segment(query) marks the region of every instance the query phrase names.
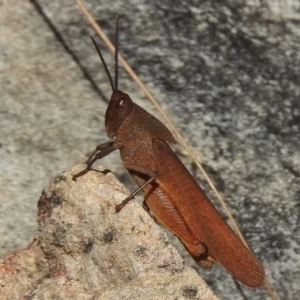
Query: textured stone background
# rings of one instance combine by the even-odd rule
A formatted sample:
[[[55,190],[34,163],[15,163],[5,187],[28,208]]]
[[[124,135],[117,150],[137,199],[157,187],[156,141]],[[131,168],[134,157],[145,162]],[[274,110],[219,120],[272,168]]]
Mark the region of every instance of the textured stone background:
[[[299,216],[300,140],[300,76],[300,7],[298,1],[238,1],[200,1],[139,1],[88,1],[87,6],[112,39],[114,31],[114,14],[122,13],[120,42],[122,52],[182,131],[225,197],[252,248],[265,265],[267,275],[279,298],[296,299],[300,292]],[[0,158],[0,255],[13,249],[23,247],[31,241],[36,229],[36,204],[42,189],[50,178],[67,167],[83,161],[97,144],[107,140],[103,124],[105,110],[110,93],[110,87],[89,37],[93,32],[72,1],[12,1],[0,1]],[[222,299],[267,299],[265,289],[251,291],[240,286],[223,268],[215,267],[211,271],[199,270],[202,275]],[[121,69],[120,74],[120,88],[129,93],[138,104],[155,113],[143,94]],[[134,188],[116,153],[102,161],[130,188]],[[209,194],[209,190],[192,163],[178,146],[176,151]],[[106,54],[107,63],[112,64],[111,54]]]

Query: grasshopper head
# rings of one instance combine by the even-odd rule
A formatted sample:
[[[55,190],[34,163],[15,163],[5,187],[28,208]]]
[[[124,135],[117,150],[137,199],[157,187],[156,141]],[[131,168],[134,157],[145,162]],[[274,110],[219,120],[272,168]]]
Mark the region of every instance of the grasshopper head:
[[[111,97],[105,116],[105,126],[107,133],[110,138],[115,138],[117,134],[117,132],[119,128],[126,118],[129,116],[133,109],[133,103],[129,95],[119,90],[114,90]]]

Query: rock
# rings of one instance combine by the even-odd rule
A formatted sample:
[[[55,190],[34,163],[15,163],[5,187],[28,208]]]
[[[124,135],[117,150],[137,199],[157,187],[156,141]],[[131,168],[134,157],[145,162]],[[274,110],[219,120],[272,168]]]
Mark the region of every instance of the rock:
[[[53,178],[43,192],[38,203],[38,233],[30,245],[24,249],[13,251],[0,261],[0,294],[6,299],[147,299],[218,299],[192,268],[185,266],[178,252],[170,243],[167,236],[151,217],[136,201],[132,201],[122,209],[120,213],[116,213],[115,204],[119,203],[128,195],[128,191],[115,177],[109,170],[102,166],[73,181],[71,177],[82,169],[84,165],[79,165],[67,170]]]

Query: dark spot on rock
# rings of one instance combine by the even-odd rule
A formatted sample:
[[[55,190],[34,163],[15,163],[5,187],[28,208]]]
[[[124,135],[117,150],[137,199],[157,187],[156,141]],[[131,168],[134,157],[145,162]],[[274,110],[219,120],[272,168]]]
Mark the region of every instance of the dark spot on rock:
[[[56,207],[60,205],[64,200],[61,196],[55,193],[54,193],[52,197],[51,198],[53,206],[54,207]]]
[[[48,196],[46,192],[44,190],[38,202],[38,214],[39,222],[44,222],[51,216],[52,212],[52,206],[51,201],[52,195]]]
[[[57,228],[56,231],[53,232],[54,242],[53,241],[54,245],[61,247],[62,245],[63,247],[63,242],[66,236],[66,230],[63,228]]]
[[[55,177],[54,176],[53,182],[56,184],[62,181],[67,181],[67,177],[66,177],[63,175],[59,175]]]
[[[67,223],[66,226],[67,229],[71,229],[73,225],[72,223]],[[61,222],[64,223],[64,222],[65,221]]]
[[[93,240],[90,238],[84,238],[83,241],[83,253],[90,253],[93,247]]]
[[[113,241],[115,239],[116,229],[114,228],[111,228],[107,229],[103,235],[103,239],[105,243],[109,243]]]
[[[148,249],[144,245],[140,245],[136,248],[136,252],[138,256],[146,256],[146,253]]]
[[[169,246],[170,244],[169,239],[164,235],[166,234],[160,234],[160,237],[159,238],[161,242],[165,244],[165,246]]]
[[[182,270],[182,268],[173,268],[171,271],[173,275],[176,274],[180,273]]]
[[[65,201],[61,196],[54,192],[50,194],[47,194],[44,190],[38,202],[38,214],[39,222],[44,222],[49,218],[50,218],[52,214],[53,208],[58,206],[64,201]]]
[[[196,297],[198,293],[198,291],[197,287],[193,286],[186,286],[182,288],[182,294],[184,297],[192,299]]]

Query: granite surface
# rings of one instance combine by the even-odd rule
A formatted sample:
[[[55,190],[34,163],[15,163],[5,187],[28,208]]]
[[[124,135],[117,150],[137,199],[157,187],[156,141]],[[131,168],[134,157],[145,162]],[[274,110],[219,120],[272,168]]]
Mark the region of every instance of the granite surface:
[[[132,1],[88,1],[87,6],[108,35],[113,38],[115,13],[122,14],[120,40],[121,51],[176,123],[223,194],[255,254],[264,264],[267,276],[279,299],[296,299],[300,292],[299,218],[300,144],[300,42],[300,2],[290,0],[283,5],[280,1],[200,1]],[[0,255],[25,246],[32,240],[36,230],[37,201],[43,187],[52,176],[72,165],[83,161],[96,145],[107,140],[104,125],[104,114],[111,91],[108,81],[88,35],[95,35],[73,1],[1,1],[0,12],[0,187]],[[268,299],[265,289],[250,290],[241,286],[222,268],[215,266],[211,271],[199,270],[200,275],[206,280],[221,299]],[[143,94],[120,67],[120,89],[130,94],[134,101],[158,116]],[[116,152],[102,161],[132,190],[133,186]],[[219,208],[207,185],[183,149],[176,145],[175,150]],[[105,58],[112,67],[112,56],[107,52]]]

